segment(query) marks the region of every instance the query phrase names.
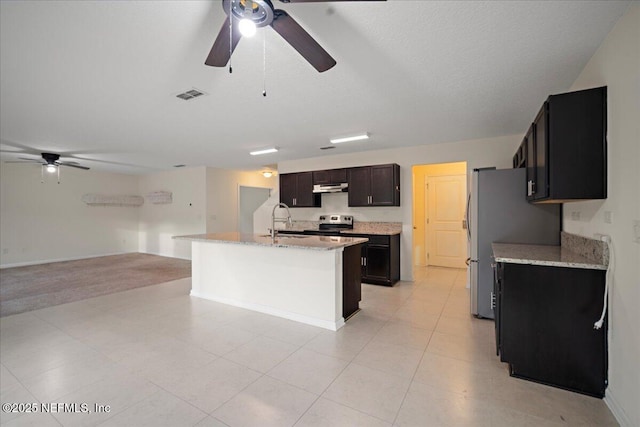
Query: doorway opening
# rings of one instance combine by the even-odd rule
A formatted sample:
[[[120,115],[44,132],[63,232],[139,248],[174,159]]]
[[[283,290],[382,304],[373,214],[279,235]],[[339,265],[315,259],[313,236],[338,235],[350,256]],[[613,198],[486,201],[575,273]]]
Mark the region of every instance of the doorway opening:
[[[238,210],[238,232],[242,233],[253,234],[254,232],[254,213],[270,196],[271,192],[271,188],[243,186],[239,185]]]
[[[456,268],[466,268],[467,246],[466,225],[464,221],[467,195],[467,162],[461,162],[417,165],[412,167],[413,189],[413,242],[412,253],[414,266],[436,266]]]

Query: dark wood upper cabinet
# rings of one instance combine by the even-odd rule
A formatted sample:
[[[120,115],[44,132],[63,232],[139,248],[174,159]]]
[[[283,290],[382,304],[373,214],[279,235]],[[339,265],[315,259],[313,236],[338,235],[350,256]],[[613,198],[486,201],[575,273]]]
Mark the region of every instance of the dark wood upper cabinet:
[[[605,199],[607,195],[607,143],[606,139],[607,127],[607,87],[597,88],[550,96],[542,107],[526,136],[527,199],[532,202],[557,203],[594,199]]]
[[[320,207],[321,203],[320,194],[313,194],[313,176],[312,172],[299,172],[301,173],[282,174],[279,176],[280,190],[280,202],[284,203],[290,207]]]
[[[348,195],[348,204],[350,207],[371,206],[400,206],[400,167],[396,164],[387,164],[352,168],[348,169],[348,174],[347,178],[349,186]]]
[[[347,169],[337,169],[317,171],[313,171],[313,185],[338,184],[347,182]]]
[[[357,167],[348,169],[348,206],[369,206],[371,182],[371,178],[370,167]]]

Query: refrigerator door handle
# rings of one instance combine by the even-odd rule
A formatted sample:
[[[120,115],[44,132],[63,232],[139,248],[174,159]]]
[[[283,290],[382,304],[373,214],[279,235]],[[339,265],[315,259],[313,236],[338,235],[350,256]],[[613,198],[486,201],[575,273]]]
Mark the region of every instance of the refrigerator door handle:
[[[466,209],[465,214],[466,222],[466,226],[468,241],[471,241],[471,230],[470,215],[470,211],[471,193],[469,193],[467,199]]]

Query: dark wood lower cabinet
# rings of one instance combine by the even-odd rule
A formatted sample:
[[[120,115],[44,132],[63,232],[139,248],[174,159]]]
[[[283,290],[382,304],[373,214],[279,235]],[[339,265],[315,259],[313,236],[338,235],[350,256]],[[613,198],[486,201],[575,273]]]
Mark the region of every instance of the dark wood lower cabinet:
[[[594,329],[594,324],[602,314],[606,271],[572,268],[504,263],[498,263],[496,273],[496,345],[502,361],[509,363],[510,375],[597,397],[603,397],[607,384],[607,320],[601,329]]]
[[[345,247],[343,253],[343,316],[345,320],[359,310],[359,303],[361,300],[361,275],[360,260],[362,248],[362,244]]]
[[[388,235],[347,234],[352,237],[358,237],[369,238],[368,242],[362,245],[361,261],[362,267],[362,282],[371,284],[391,286],[400,280],[400,234]]]

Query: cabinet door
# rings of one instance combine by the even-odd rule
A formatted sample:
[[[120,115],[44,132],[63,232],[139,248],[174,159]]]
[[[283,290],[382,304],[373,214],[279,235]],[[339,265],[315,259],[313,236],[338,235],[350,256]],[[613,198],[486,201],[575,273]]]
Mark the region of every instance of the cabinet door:
[[[537,174],[536,157],[535,140],[533,136],[533,123],[527,133],[523,141],[526,148],[526,178],[527,184],[526,191],[527,199],[532,201],[535,197],[535,192],[537,183],[537,179],[536,172]]]
[[[337,183],[343,183],[347,182],[347,169],[342,168],[344,169],[334,169],[329,171],[330,183],[336,184]]]
[[[349,186],[348,193],[348,206],[352,207],[363,206],[369,206],[371,175],[370,167],[358,167],[348,169],[348,182]]]
[[[371,196],[370,201],[370,205],[379,206],[392,206],[399,205],[399,184],[397,178],[400,172],[396,173],[396,165],[371,166],[371,185],[370,192]]]
[[[296,173],[297,179],[297,184],[296,199],[294,207],[320,207],[320,194],[313,194],[313,176],[311,172]]]
[[[493,295],[495,303],[494,310],[494,317],[495,321],[494,325],[495,331],[496,355],[501,356],[501,361],[505,362],[504,355],[501,350],[501,338],[500,331],[501,319],[500,315],[501,297],[501,285],[502,263],[496,263],[492,265],[494,269],[494,274]]]
[[[549,196],[548,177],[548,160],[547,137],[547,102],[545,102],[533,124],[533,136],[535,140],[536,178],[536,186],[535,199],[547,198]]]
[[[346,319],[358,310],[361,297],[361,245],[346,247],[343,252],[343,317]]]
[[[347,169],[333,169],[331,170],[313,171],[313,184],[336,184],[343,183],[347,182]]]
[[[312,172],[313,176],[313,183],[314,185],[318,184],[329,184],[331,183],[330,176],[330,171],[328,170],[324,170],[320,171],[314,171]]]
[[[592,325],[601,315],[606,271],[572,268],[515,264],[506,263],[503,270],[500,312],[501,324],[500,328],[501,354],[509,363],[511,375],[595,396],[602,397],[606,388],[607,366],[607,324],[597,331]]]
[[[280,196],[280,202],[284,203],[290,207],[294,207],[294,199],[296,195],[297,181],[296,174],[281,174],[279,177],[279,182],[280,186],[279,190]]]
[[[389,246],[373,245],[367,245],[365,268],[367,278],[375,280],[385,281],[389,281],[389,271],[390,267],[389,254]]]

